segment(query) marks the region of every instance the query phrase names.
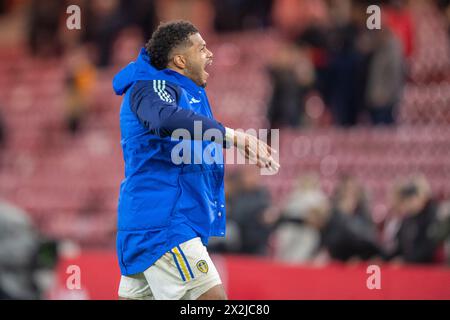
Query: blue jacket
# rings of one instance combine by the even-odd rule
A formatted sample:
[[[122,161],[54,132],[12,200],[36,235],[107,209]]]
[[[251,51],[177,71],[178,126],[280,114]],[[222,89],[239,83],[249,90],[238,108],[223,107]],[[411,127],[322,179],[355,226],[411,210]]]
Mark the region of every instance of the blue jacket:
[[[142,272],[152,265],[165,253],[181,243],[198,236],[206,246],[209,236],[225,236],[224,171],[222,145],[209,141],[182,141],[193,146],[190,163],[174,163],[171,158],[172,149],[180,145],[180,141],[171,139],[170,135],[178,128],[185,128],[194,138],[194,121],[202,121],[202,133],[209,129],[218,129],[224,136],[225,130],[220,123],[214,120],[206,94],[204,89],[185,76],[169,69],[159,71],[150,65],[150,58],[143,48],[136,61],[132,62],[118,73],[113,79],[113,87],[116,95],[124,95],[120,113],[121,143],[125,165],[125,177],[120,186],[118,213],[117,254],[122,275],[130,275]],[[193,159],[200,156],[210,145],[216,145],[211,154],[222,161],[196,163]]]

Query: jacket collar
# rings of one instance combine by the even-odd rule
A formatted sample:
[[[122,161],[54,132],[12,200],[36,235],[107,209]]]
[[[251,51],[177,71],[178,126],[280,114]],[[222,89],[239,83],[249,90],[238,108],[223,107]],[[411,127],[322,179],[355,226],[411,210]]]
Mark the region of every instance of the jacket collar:
[[[196,95],[200,94],[204,91],[203,87],[199,86],[189,78],[173,70],[169,69],[165,69],[160,72],[163,74],[167,81],[174,83],[179,85],[185,89],[190,93]]]

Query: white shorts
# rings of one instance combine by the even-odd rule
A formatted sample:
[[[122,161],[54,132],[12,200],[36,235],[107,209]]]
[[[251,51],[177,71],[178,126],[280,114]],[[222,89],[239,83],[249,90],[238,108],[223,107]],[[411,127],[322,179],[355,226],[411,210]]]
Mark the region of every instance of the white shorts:
[[[166,253],[144,272],[129,276],[122,276],[121,279],[118,292],[119,297],[129,299],[138,299],[177,300],[181,299],[186,300],[195,300],[203,294],[213,287],[222,283],[218,273],[207,251],[200,238],[197,237],[181,244]]]

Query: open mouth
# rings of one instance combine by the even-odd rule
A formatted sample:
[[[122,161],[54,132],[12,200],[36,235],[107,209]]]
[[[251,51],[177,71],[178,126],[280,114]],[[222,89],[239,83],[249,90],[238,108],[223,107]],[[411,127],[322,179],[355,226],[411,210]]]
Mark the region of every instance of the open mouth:
[[[204,72],[208,77],[209,75],[210,74],[206,71],[212,64],[213,60],[210,60],[206,62],[204,66]]]

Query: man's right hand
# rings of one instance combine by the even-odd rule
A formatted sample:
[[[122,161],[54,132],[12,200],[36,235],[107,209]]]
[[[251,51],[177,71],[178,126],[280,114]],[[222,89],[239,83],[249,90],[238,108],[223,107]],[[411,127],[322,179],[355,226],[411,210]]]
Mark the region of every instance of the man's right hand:
[[[280,164],[273,159],[272,155],[278,152],[265,143],[254,136],[241,131],[236,131],[232,129],[226,128],[227,139],[233,143],[233,144],[250,162],[254,162],[258,167],[263,168],[268,168],[269,170],[276,171],[280,168]]]

